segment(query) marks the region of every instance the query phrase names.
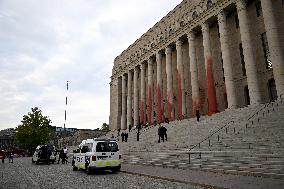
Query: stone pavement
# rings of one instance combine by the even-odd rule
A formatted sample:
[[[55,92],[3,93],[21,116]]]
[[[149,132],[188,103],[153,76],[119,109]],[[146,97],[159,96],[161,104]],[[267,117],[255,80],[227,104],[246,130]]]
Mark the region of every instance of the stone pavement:
[[[72,167],[71,164],[37,165],[31,163],[31,158],[15,158],[13,164],[9,164],[6,159],[4,164],[0,163],[0,189],[74,189],[91,189],[95,188],[112,189],[124,189],[128,188],[135,189],[163,189],[167,188],[172,189],[200,189],[204,187],[197,186],[187,183],[170,181],[166,179],[161,179],[119,172],[114,174],[108,171],[100,172],[92,175],[88,175],[82,171],[72,171]]]
[[[122,168],[122,172],[140,175],[146,176],[150,176],[156,178],[161,178],[169,180],[173,180],[177,182],[182,182],[187,183],[198,186],[209,188],[222,188],[243,189],[283,189],[284,184],[284,180],[282,179],[264,178],[260,177],[246,176],[238,175],[224,174],[209,172],[178,169],[174,168],[168,168],[148,166],[135,165],[123,164]]]

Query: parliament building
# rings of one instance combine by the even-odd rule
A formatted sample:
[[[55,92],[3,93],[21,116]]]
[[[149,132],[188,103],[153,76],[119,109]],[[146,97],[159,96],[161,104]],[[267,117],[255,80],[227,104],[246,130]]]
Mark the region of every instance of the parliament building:
[[[119,55],[114,60],[110,85],[110,127],[113,131],[119,128],[123,130],[135,126],[139,123],[145,124],[146,122],[150,124],[164,122],[166,117],[170,121],[193,118],[198,110],[203,115],[211,115],[228,109],[239,108],[254,104],[260,104],[275,100],[284,93],[284,0],[184,0]]]

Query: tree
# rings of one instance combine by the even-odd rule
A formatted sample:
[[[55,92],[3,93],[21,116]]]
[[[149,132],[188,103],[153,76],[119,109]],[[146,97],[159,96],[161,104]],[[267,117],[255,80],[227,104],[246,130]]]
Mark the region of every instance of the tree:
[[[107,123],[103,123],[102,127],[101,125],[101,130],[104,131],[108,132],[109,130],[110,132],[109,125]]]
[[[33,111],[28,113],[28,115],[24,115],[23,117],[22,124],[17,127],[16,130],[16,139],[20,146],[27,150],[31,152],[39,145],[45,144],[49,142],[52,138],[52,132],[51,127],[50,125],[51,121],[47,116],[43,116],[41,110],[37,107],[30,109]]]

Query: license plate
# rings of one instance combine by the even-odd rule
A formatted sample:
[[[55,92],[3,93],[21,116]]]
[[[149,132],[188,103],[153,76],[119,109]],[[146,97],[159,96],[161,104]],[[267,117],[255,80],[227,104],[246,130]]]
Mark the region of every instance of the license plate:
[[[98,158],[97,156],[98,160],[104,160],[108,157],[106,156],[98,156]]]

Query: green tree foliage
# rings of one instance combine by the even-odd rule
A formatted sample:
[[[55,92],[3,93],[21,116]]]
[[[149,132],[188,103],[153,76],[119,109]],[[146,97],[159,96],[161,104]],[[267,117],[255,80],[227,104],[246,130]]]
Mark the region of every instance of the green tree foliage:
[[[102,127],[101,125],[101,130],[104,131],[108,132],[109,130],[110,132],[109,125],[107,123],[103,123]]]
[[[16,139],[19,144],[25,149],[31,152],[39,145],[48,143],[52,138],[52,131],[50,125],[51,121],[47,116],[43,116],[41,110],[37,107],[30,109],[33,111],[28,113],[28,115],[24,115],[23,117],[22,124],[17,127],[16,130]]]

